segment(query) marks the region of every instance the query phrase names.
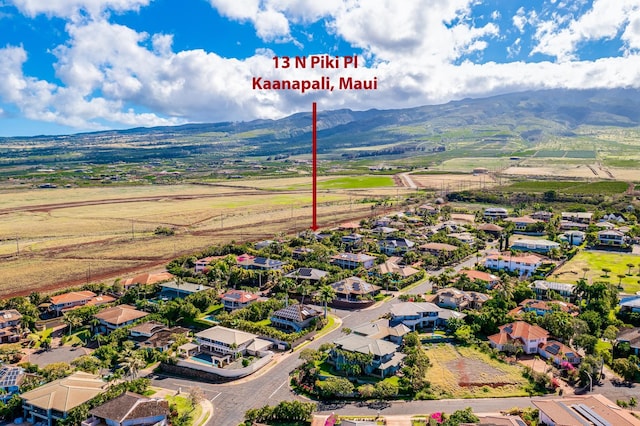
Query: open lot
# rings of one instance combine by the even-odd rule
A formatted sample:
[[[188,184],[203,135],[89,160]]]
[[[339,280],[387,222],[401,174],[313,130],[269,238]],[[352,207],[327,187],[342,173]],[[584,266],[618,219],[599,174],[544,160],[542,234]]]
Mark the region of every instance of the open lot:
[[[436,190],[457,191],[462,190],[486,188],[496,186],[498,183],[492,175],[486,174],[473,175],[473,174],[454,173],[432,174],[422,174],[416,173],[411,175],[411,179],[421,188]]]
[[[576,256],[553,273],[552,278],[560,282],[574,283],[580,278],[585,277],[589,282],[602,281],[610,282],[617,285],[621,279],[617,275],[623,275],[621,283],[625,292],[630,293],[634,293],[640,290],[640,256],[633,254],[596,251],[581,251]],[[603,268],[611,269],[609,273],[605,274]],[[628,264],[634,265],[630,268]]]
[[[428,371],[428,377],[435,395],[445,398],[479,398],[521,396],[527,395],[523,388],[528,382],[522,375],[521,370],[518,366],[506,364],[492,359],[486,354],[472,347],[455,346],[450,344],[436,344],[427,347],[427,355],[432,365]]]
[[[127,276],[137,271],[162,268],[169,260],[183,254],[193,253],[215,244],[236,241],[250,241],[274,237],[277,233],[287,233],[310,228],[312,217],[311,192],[300,190],[261,190],[250,185],[234,188],[225,184],[221,185],[154,185],[113,188],[72,188],[13,190],[0,193],[0,274],[3,278],[0,288],[0,295],[25,294],[37,290],[43,291],[95,281],[113,282],[116,278]],[[318,221],[320,226],[330,226],[347,220],[368,217],[382,212],[371,208],[371,204],[361,203],[360,199],[385,196],[402,199],[407,189],[389,186],[384,188],[363,188],[323,190],[318,192]],[[157,235],[153,232],[159,226],[174,229],[174,236]],[[278,187],[277,179],[264,182]],[[286,186],[292,185],[287,178]]]

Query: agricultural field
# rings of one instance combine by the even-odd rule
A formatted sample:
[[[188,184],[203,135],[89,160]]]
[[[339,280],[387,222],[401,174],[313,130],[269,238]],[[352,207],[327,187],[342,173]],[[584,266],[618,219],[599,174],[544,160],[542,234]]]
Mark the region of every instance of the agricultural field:
[[[383,188],[394,187],[394,181],[392,176],[382,175],[359,175],[357,176],[319,176],[317,182],[318,190],[347,189],[360,189]],[[311,176],[303,177],[276,178],[256,180],[251,179],[247,180],[234,181],[224,184],[227,186],[235,186],[243,188],[254,188],[268,190],[285,190],[289,191],[302,190],[310,191],[312,187]]]
[[[569,164],[562,162],[557,162],[556,164],[548,165],[533,165],[530,163],[522,163],[517,166],[510,167],[502,171],[502,175],[513,176],[524,176],[532,178],[541,178],[555,176],[565,178],[571,178],[592,179],[600,177],[607,178],[607,175],[602,175],[593,168],[588,165],[582,164]]]
[[[492,359],[486,354],[473,347],[457,346],[449,344],[437,344],[428,346],[426,352],[432,365],[428,371],[428,379],[431,383],[432,390],[435,395],[442,398],[481,398],[523,396],[527,395],[524,389],[528,382],[522,375],[521,369],[517,366],[508,365],[497,360]]]
[[[624,193],[628,188],[628,183],[619,181],[601,181],[595,182],[573,181],[550,181],[524,181],[516,182],[506,186],[500,187],[499,189],[506,192],[519,192],[542,193],[551,190],[567,194],[597,194],[612,195]]]
[[[435,190],[440,190],[453,191],[485,188],[497,186],[498,182],[492,175],[486,174],[472,175],[474,174],[448,173],[431,173],[427,174],[411,173],[411,179],[421,188]]]
[[[25,294],[35,290],[47,290],[94,281],[110,282],[142,270],[161,269],[172,258],[201,250],[211,245],[233,241],[252,241],[310,228],[312,215],[311,191],[244,188],[210,185],[147,185],[139,187],[103,188],[63,188],[0,192],[0,274],[4,279],[0,287],[0,295]],[[362,202],[363,198],[389,197],[403,199],[411,193],[408,189],[389,186],[382,190],[374,188],[337,189],[318,191],[318,222],[320,226],[330,226],[345,221],[384,213],[381,209],[372,209],[372,204]],[[170,228],[174,235],[164,235],[153,232],[159,227]],[[278,186],[277,180],[268,180],[273,186]]]
[[[634,293],[640,290],[640,256],[633,254],[604,252],[600,251],[581,251],[572,259],[566,263],[552,274],[552,279],[559,282],[576,283],[579,278],[584,278],[591,283],[598,281],[605,281],[614,284],[621,283],[624,292],[629,293]],[[611,270],[607,274],[602,270],[606,268]]]
[[[471,173],[474,168],[481,167],[487,168],[491,171],[498,171],[508,167],[516,162],[508,157],[481,157],[477,158],[467,157],[465,158],[456,158],[444,161],[438,166],[431,168],[431,169],[444,172],[454,172]]]

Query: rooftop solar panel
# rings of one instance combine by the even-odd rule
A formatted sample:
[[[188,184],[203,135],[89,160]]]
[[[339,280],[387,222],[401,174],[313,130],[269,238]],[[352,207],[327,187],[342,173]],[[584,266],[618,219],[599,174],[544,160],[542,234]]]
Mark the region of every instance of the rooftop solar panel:
[[[579,413],[597,426],[614,426],[596,413],[589,407],[584,404],[576,404],[571,407]]]

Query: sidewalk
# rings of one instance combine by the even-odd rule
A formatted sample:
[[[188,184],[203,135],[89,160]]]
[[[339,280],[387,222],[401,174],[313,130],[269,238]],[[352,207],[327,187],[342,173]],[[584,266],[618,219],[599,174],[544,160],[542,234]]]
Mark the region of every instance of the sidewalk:
[[[416,415],[391,415],[387,416],[381,416],[386,422],[386,426],[411,426],[412,423],[411,420]],[[330,416],[326,415],[314,415],[310,426],[324,426],[326,419]]]

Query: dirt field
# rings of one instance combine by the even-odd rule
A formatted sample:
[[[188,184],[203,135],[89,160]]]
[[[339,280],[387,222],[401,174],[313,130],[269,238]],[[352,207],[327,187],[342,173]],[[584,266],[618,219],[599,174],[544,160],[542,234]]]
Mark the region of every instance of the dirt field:
[[[571,178],[601,178],[606,179],[610,177],[604,173],[599,173],[595,167],[590,167],[586,165],[567,165],[559,164],[555,166],[528,166],[510,167],[501,172],[502,174],[506,175],[523,176],[542,177],[555,176]]]
[[[0,275],[4,278],[0,286],[0,295],[26,294],[36,290],[44,291],[88,282],[103,281],[108,283],[138,271],[161,268],[171,259],[182,254],[194,253],[211,245],[232,241],[251,241],[268,238],[282,232],[288,233],[310,228],[312,215],[310,191],[265,191],[248,188],[237,188],[201,185],[153,186],[141,187],[7,191],[0,193]],[[318,223],[324,228],[351,219],[358,219],[372,215],[371,205],[358,202],[360,198],[384,195],[401,198],[407,190],[400,188],[388,188],[384,190],[331,190],[318,193]],[[165,226],[176,230],[173,236],[154,235],[157,226]]]
[[[472,175],[474,174],[411,174],[411,179],[421,188],[436,190],[456,191],[461,190],[485,188],[496,186],[498,183],[492,175],[486,174]]]
[[[432,364],[428,371],[428,379],[431,383],[434,393],[443,397],[453,398],[488,397],[494,397],[526,395],[522,387],[528,382],[521,375],[519,367],[504,364],[490,358],[485,354],[472,347],[461,347],[448,344],[439,344],[428,347],[427,354]]]

